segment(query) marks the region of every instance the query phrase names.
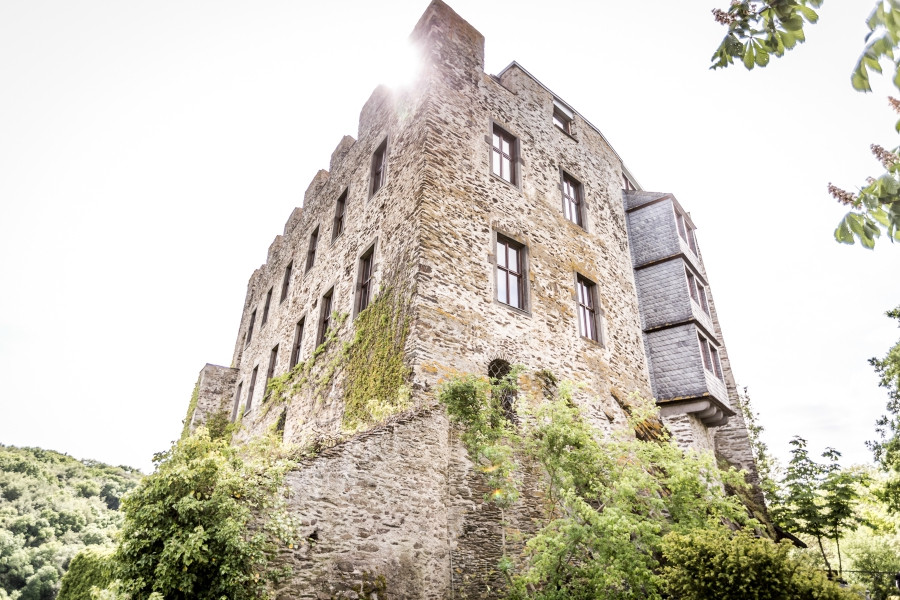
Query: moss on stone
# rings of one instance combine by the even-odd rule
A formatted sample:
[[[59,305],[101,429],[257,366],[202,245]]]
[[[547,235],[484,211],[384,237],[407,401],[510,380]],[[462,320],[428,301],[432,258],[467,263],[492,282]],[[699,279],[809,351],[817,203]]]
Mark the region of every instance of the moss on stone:
[[[365,310],[358,315],[355,321],[355,333],[352,342],[345,346],[344,379],[344,393],[345,409],[342,424],[344,430],[356,431],[409,407],[411,401],[408,381],[410,370],[405,361],[404,349],[409,329],[408,304],[403,293],[395,288],[386,288],[381,291]]]

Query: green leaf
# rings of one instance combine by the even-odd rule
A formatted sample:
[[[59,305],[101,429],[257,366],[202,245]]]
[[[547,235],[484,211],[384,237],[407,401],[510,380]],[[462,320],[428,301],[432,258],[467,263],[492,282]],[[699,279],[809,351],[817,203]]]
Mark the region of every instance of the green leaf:
[[[841,221],[835,231],[835,238],[838,242],[852,245],[854,242],[854,237],[847,223],[847,215]]]
[[[782,20],[781,23],[782,27],[786,30],[793,31],[801,31],[803,27],[803,20],[799,15],[794,14],[788,18]]]
[[[757,66],[764,67],[769,63],[769,53],[765,49],[760,46],[756,47],[755,62]]]
[[[748,42],[745,48],[743,56],[743,64],[748,70],[752,70],[754,66],[755,62],[755,58],[752,44]]]
[[[859,63],[851,76],[851,86],[858,91],[868,92],[872,91],[865,68],[861,63]]]
[[[818,20],[818,14],[812,9],[806,6],[798,5],[795,9],[802,14],[806,19],[810,23],[816,23]]]

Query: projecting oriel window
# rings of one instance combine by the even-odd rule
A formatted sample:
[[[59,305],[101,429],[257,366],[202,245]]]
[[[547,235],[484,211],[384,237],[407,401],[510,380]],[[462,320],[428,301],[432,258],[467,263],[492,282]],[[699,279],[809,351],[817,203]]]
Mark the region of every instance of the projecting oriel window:
[[[317,341],[317,345],[321,345],[325,340],[329,329],[331,325],[332,315],[332,307],[334,288],[331,288],[321,299],[321,305],[319,331]]]
[[[703,335],[698,333],[698,337],[700,345],[704,368],[719,379],[723,379],[723,376],[718,351]]]
[[[519,309],[525,309],[525,300],[524,245],[497,234],[496,251],[496,269],[497,301]]]
[[[566,219],[584,228],[583,215],[583,185],[567,173],[563,171],[562,176],[562,185],[563,209]]]
[[[372,160],[371,175],[370,196],[374,195],[383,187],[386,182],[387,152],[387,138],[379,146],[373,154]]]
[[[676,210],[675,212],[677,227],[679,235],[689,246],[695,255],[699,255],[697,248],[695,236],[694,232],[695,230],[683,215]]]
[[[513,184],[517,184],[517,173],[518,143],[515,137],[494,123],[492,138],[492,173]]]
[[[333,240],[340,236],[344,229],[344,220],[346,208],[347,191],[345,190],[337,200],[335,208],[335,214],[333,222],[333,231],[332,240]]]
[[[295,332],[290,361],[290,369],[293,369],[299,362],[301,348],[305,326],[305,317],[300,319],[295,328]]]
[[[274,289],[270,288],[267,293],[265,302],[264,309],[261,321],[261,326],[263,326],[267,323],[273,290]]]
[[[694,274],[690,270],[686,268],[686,272],[690,294],[692,299],[700,306],[706,314],[710,314],[706,289],[704,285],[698,281]]]
[[[307,256],[306,267],[306,271],[309,271],[313,266],[315,262],[317,245],[319,233],[319,229],[317,226],[311,234],[310,237]]]
[[[288,295],[292,274],[293,265],[293,261],[290,261],[286,267],[285,270],[282,287],[281,291],[280,302],[284,302]]]
[[[371,297],[373,278],[372,280],[374,261],[374,245],[360,257],[357,290],[356,314],[362,312],[369,304]]]
[[[580,334],[584,337],[594,341],[600,342],[596,303],[596,285],[585,277],[578,275],[576,279],[578,311],[579,327]]]

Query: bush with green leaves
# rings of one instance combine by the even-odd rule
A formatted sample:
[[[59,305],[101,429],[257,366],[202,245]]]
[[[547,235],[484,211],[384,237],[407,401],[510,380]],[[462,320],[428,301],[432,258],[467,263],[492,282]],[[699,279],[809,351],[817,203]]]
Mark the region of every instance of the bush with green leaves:
[[[665,565],[662,574],[663,587],[670,596],[682,600],[781,600],[785,599],[808,600],[858,600],[861,595],[840,588],[801,556],[793,554],[789,541],[777,543],[765,538],[758,538],[745,531],[734,532],[722,527],[711,527],[684,533],[670,533],[663,539],[662,549]]]
[[[90,460],[80,461],[63,454],[38,448],[19,448],[0,445],[0,599],[25,600],[51,600],[57,596],[61,580],[73,557],[84,548],[111,546],[122,521],[122,516],[117,510],[122,496],[137,484],[142,475],[137,470],[126,467],[114,467]]]
[[[440,396],[452,419],[463,430],[461,438],[473,460],[496,491],[487,500],[507,509],[518,496],[516,472],[526,463],[541,465],[548,483],[544,493],[546,512],[537,532],[525,538],[523,552],[518,556],[504,556],[499,567],[507,575],[509,598],[550,600],[661,598],[660,560],[663,537],[668,533],[716,530],[724,523],[754,525],[738,498],[725,494],[725,484],[737,489],[745,485],[741,472],[719,470],[713,455],[682,450],[666,437],[644,442],[628,432],[608,438],[588,423],[572,400],[571,386],[561,385],[554,400],[519,398],[514,411],[520,416],[518,426],[509,422],[503,402],[516,378],[515,372],[503,380],[491,382],[472,376],[455,379],[442,387]],[[652,403],[632,395],[630,402],[635,425],[653,410]]]
[[[177,442],[170,450],[155,456],[156,470],[122,501],[125,518],[119,544],[113,557],[116,581],[106,592],[107,596],[126,595],[133,600],[147,599],[156,594],[168,600],[246,600],[264,597],[267,583],[278,577],[279,571],[271,566],[270,559],[280,546],[292,543],[293,523],[287,516],[283,484],[284,474],[294,463],[282,453],[280,445],[274,437],[255,441],[237,449],[222,438],[212,439],[204,426]]]

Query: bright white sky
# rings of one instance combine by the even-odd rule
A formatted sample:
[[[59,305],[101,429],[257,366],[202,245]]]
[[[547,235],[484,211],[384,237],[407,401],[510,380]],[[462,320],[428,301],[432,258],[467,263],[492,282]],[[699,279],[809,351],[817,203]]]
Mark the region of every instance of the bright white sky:
[[[405,40],[428,3],[422,0],[320,2],[270,0],[149,2],[35,0],[0,4],[0,443],[47,447],[77,456],[150,469],[150,458],[178,436],[193,384],[204,362],[229,365],[248,279],[318,169],[327,168],[331,152],[344,134],[356,135],[358,112],[377,83],[393,79],[391,55]],[[496,73],[515,59],[601,129],[646,190],[673,192],[694,217],[736,378],[749,389],[774,453],[786,457],[791,435],[805,435],[816,452],[828,444],[843,451],[847,464],[871,459],[864,446],[887,399],[866,359],[884,355],[900,333],[882,313],[900,303],[900,247],[885,242],[874,252],[834,243],[831,232],[844,211],[825,192],[829,180],[848,190],[881,171],[868,144],[897,145],[885,84],[868,97],[851,90],[848,76],[861,48],[872,0],[827,0],[806,44],[764,70],[708,71],[709,58],[723,33],[709,11],[726,0],[595,1],[451,0],[451,6],[486,36],[487,72]]]

